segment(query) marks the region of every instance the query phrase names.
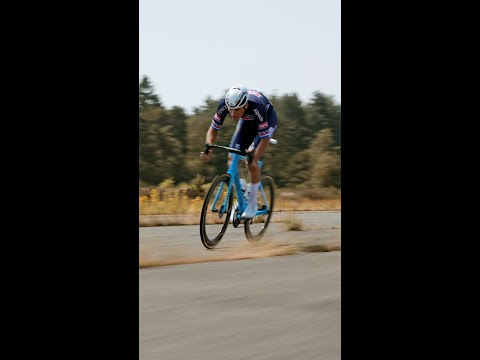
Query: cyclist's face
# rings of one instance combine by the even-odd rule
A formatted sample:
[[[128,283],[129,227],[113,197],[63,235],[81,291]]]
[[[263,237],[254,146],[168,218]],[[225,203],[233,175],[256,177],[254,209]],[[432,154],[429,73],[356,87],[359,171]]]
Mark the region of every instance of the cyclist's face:
[[[237,121],[244,115],[245,109],[244,107],[240,107],[242,108],[234,109],[228,108],[228,110],[234,121]]]

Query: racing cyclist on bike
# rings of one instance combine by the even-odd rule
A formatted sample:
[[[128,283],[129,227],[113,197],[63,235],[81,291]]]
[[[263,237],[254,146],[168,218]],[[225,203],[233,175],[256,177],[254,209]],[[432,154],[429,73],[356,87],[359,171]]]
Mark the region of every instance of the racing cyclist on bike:
[[[252,89],[248,89],[242,85],[235,85],[229,89],[224,98],[219,101],[219,104],[206,135],[206,145],[210,145],[215,144],[217,133],[226,117],[228,112],[237,124],[236,129],[231,139],[229,147],[235,148],[239,150],[243,150],[247,149],[254,154],[249,165],[250,180],[251,184],[247,208],[241,216],[244,220],[253,218],[258,209],[257,200],[257,193],[260,180],[261,170],[258,166],[258,161],[264,153],[277,127],[277,116],[272,104],[262,93]],[[209,149],[208,153],[203,151],[200,155],[204,161],[208,161],[212,158],[213,149]],[[228,166],[232,158],[231,153],[228,156]]]

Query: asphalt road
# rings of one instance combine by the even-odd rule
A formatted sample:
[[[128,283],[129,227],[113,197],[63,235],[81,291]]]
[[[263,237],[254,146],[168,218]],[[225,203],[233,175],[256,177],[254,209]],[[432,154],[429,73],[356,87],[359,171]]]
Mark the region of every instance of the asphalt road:
[[[246,241],[243,229],[229,227],[223,240],[215,250],[206,250],[200,242],[198,226],[165,226],[140,228],[140,262],[146,266],[139,270],[140,359],[223,359],[340,359],[340,298],[341,256],[340,248],[340,212],[310,212],[295,215],[302,220],[305,231],[285,231],[283,223],[272,223],[261,245],[255,247]],[[296,254],[288,256],[273,256],[286,254]]]
[[[140,287],[140,333],[140,360],[197,359],[221,360],[237,359],[308,360],[317,359],[329,360],[340,359],[340,323],[341,317],[340,276],[340,251],[335,251],[237,261],[224,261],[141,269],[139,273]]]
[[[341,211],[313,211],[311,212],[281,213],[275,214],[274,222],[270,223],[268,230],[257,246],[253,246],[246,239],[243,227],[235,228],[230,224],[223,238],[217,247],[212,250],[206,250],[201,242],[199,232],[199,225],[139,227],[140,248],[139,253],[140,267],[182,264],[212,261],[242,259],[316,251],[340,250],[341,240]],[[295,219],[300,220],[304,231],[285,231],[285,222],[278,222],[286,219]]]

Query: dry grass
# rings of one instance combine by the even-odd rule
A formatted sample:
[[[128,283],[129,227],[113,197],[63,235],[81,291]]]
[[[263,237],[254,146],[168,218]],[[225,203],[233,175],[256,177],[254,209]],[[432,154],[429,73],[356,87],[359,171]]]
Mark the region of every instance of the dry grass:
[[[139,211],[140,215],[162,215],[195,214],[200,214],[203,203],[203,199],[199,197],[196,197],[192,199],[187,196],[184,191],[172,191],[161,193],[155,188],[151,190],[149,195],[143,195],[139,196]]]
[[[335,210],[341,210],[341,202],[340,198],[336,199],[326,199],[316,200],[301,198],[296,199],[277,199],[275,206],[275,210],[280,211],[312,211]]]
[[[162,191],[162,189],[154,188],[147,193],[143,190],[139,197],[139,215],[199,215],[203,204],[203,197],[198,197],[192,198],[188,197],[184,189],[168,189],[168,191]],[[319,189],[307,190],[278,191],[275,202],[274,211],[314,211],[337,210],[341,210],[341,199],[340,194],[331,190]]]

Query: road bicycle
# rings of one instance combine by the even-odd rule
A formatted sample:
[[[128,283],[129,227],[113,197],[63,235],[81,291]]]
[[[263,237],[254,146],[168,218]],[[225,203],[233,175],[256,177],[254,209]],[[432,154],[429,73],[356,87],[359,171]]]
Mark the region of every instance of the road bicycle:
[[[200,234],[203,245],[208,249],[213,249],[218,245],[224,235],[230,221],[231,217],[234,228],[238,227],[243,223],[246,237],[249,242],[256,243],[262,238],[266,231],[272,217],[275,197],[275,183],[273,178],[269,176],[262,176],[258,189],[257,198],[258,210],[252,219],[242,220],[241,216],[248,204],[248,196],[242,190],[238,166],[240,161],[251,161],[252,153],[247,151],[218,145],[206,145],[206,152],[213,148],[217,148],[228,150],[232,156],[232,160],[228,169],[225,173],[215,176],[205,197],[202,209],[200,223]],[[258,163],[259,168],[262,168],[264,162],[259,160]],[[278,143],[275,139],[269,139],[272,144]]]

